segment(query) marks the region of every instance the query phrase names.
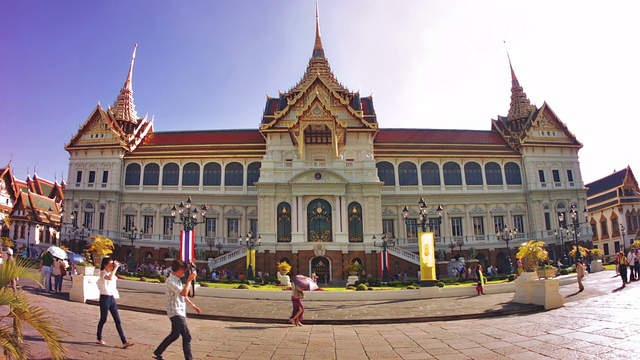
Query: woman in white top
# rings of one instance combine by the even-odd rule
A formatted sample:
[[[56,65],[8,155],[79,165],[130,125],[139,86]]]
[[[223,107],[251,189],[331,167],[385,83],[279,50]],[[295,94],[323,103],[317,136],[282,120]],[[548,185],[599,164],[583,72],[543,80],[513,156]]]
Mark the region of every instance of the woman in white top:
[[[107,345],[102,339],[102,329],[107,320],[108,312],[110,312],[113,318],[124,349],[134,344],[127,342],[127,341],[122,328],[116,302],[119,295],[116,285],[117,278],[115,272],[120,265],[119,262],[107,257],[102,259],[100,277],[97,283],[100,293],[100,298],[99,302],[100,308],[100,319],[97,328],[97,343],[101,345]]]

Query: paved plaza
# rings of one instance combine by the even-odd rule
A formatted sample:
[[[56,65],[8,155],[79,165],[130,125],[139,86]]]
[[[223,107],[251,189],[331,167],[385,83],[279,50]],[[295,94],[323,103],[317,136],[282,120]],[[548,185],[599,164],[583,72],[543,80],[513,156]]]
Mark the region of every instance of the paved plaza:
[[[203,310],[202,316],[189,318],[194,358],[201,359],[537,359],[579,359],[630,358],[628,354],[634,354],[640,337],[636,300],[640,295],[640,284],[632,283],[623,289],[613,270],[587,276],[584,293],[577,293],[577,284],[571,284],[560,288],[566,304],[563,308],[549,311],[509,303],[514,294],[416,300],[374,301],[305,301],[307,325],[298,328],[285,324],[290,312],[290,303],[286,301],[257,299],[245,300],[196,296],[195,301]],[[118,348],[119,342],[112,319],[105,324],[104,337],[109,346],[95,345],[98,309],[96,305],[70,302],[65,293],[61,296],[41,293],[28,284],[22,285],[34,301],[46,306],[59,316],[65,327],[72,335],[64,339],[69,359],[150,359],[155,348],[169,332],[169,321],[164,313],[164,296],[161,291],[149,293],[125,289],[121,290],[120,313],[126,335],[135,345],[127,349]],[[44,344],[30,328],[25,330],[26,341],[32,348],[36,359],[46,359],[48,354]],[[165,359],[183,359],[179,339],[165,351]],[[518,314],[506,315],[500,313],[513,310]],[[227,321],[213,320],[224,315]],[[146,311],[124,310],[138,308]]]

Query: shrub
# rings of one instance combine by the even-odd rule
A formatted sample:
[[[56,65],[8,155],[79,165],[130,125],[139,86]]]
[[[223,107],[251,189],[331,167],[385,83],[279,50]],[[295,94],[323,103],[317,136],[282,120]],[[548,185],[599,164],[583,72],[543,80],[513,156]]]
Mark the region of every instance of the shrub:
[[[269,275],[271,276],[267,276],[264,278],[264,282],[267,284],[274,283],[278,284],[280,281],[274,276],[273,276]]]
[[[246,284],[242,284],[238,285],[237,289],[249,289],[249,286]]]
[[[158,275],[158,278],[161,283],[165,283],[167,279],[167,277],[163,275]],[[201,285],[205,286],[202,284],[201,284]]]
[[[374,289],[371,287],[367,287],[368,292],[369,291],[372,291]]]
[[[563,269],[561,270],[560,271],[560,275],[567,275],[569,274],[569,270],[567,269]]]
[[[355,291],[362,291],[367,290],[367,286],[364,284],[360,284],[358,285],[357,285],[355,289],[357,290]]]
[[[140,281],[145,282],[148,280],[143,276],[141,276],[139,280]]]
[[[436,287],[437,286],[441,288],[445,287],[445,283],[442,281],[440,281],[436,283]]]
[[[514,274],[509,274],[508,276],[508,280],[509,282],[513,281],[518,277]]]
[[[355,290],[355,287],[351,285],[350,285],[345,288],[348,290]]]
[[[357,286],[361,284],[365,284],[367,282],[362,280],[357,280],[356,282],[355,280],[355,285]]]
[[[208,287],[210,286],[206,283],[203,282],[199,283],[201,287]],[[163,280],[161,279],[160,279],[161,281]]]
[[[412,290],[416,289],[416,287],[412,285],[410,285],[405,289]]]

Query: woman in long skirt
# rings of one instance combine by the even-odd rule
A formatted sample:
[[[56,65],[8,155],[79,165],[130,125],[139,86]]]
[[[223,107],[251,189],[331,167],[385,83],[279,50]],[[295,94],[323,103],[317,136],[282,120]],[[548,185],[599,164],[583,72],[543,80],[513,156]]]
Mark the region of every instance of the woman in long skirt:
[[[289,321],[293,325],[302,326],[301,320],[303,320],[304,307],[301,300],[305,297],[303,291],[294,284],[292,286],[292,294],[291,298],[293,310],[292,308],[292,314]]]

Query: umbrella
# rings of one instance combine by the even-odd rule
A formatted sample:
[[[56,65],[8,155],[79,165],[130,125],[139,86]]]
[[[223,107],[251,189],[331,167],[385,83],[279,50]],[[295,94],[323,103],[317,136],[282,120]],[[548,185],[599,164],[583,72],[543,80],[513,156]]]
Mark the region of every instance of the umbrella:
[[[67,259],[67,255],[66,251],[59,247],[55,246],[50,246],[47,251],[53,256],[60,259]]]
[[[318,287],[317,283],[310,278],[306,276],[297,274],[299,275],[294,276],[293,282],[297,287],[303,290],[308,291],[312,291],[318,289]]]
[[[79,254],[74,253],[69,251],[67,251],[69,261],[74,264],[77,264],[81,262],[85,262],[86,260],[84,257]]]

